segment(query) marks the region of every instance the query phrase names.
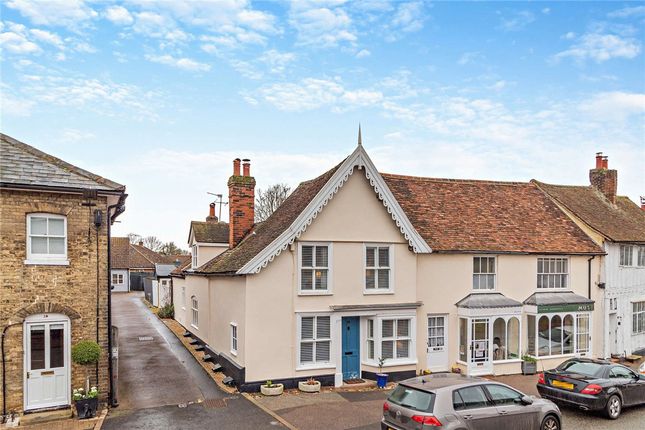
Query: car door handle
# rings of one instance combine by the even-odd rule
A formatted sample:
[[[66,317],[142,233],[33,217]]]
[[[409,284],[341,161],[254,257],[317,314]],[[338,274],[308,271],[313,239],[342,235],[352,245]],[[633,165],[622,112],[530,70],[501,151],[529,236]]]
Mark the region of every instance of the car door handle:
[[[498,411],[500,415],[506,415],[509,413],[505,410],[500,410]]]
[[[468,420],[472,419],[473,416],[471,415],[462,415],[464,419]]]

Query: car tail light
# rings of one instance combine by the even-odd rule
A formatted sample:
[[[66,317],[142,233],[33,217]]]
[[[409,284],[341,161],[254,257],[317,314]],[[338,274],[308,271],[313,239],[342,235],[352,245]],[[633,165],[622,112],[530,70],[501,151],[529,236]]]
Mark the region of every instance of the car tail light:
[[[538,384],[546,384],[545,382],[545,378],[544,373],[539,373],[538,376]]]
[[[442,426],[441,422],[434,416],[425,416],[413,415],[412,420],[423,425],[439,427]]]
[[[602,387],[598,385],[594,384],[589,384],[580,392],[583,394],[587,394],[596,395],[602,392]]]
[[[389,411],[389,404],[386,400],[386,402],[384,402],[383,407],[383,412],[385,412]]]

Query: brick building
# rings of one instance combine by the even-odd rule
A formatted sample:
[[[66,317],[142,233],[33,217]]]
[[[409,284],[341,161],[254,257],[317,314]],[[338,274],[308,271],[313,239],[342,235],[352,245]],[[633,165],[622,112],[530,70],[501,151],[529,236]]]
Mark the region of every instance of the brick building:
[[[84,386],[86,376],[90,377],[91,384],[99,387],[101,400],[106,401],[109,391],[109,298],[108,265],[109,224],[124,210],[125,192],[124,186],[74,166],[0,133],[0,329],[3,341],[1,401],[4,414],[13,411],[36,411],[47,408],[71,407],[71,389]],[[71,362],[71,347],[81,340],[95,340],[103,349],[97,366],[79,366]]]

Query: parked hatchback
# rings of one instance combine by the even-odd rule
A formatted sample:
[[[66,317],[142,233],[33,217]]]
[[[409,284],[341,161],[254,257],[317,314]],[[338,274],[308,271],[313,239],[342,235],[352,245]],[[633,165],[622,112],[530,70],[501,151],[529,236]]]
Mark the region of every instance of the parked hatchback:
[[[439,427],[446,430],[498,430],[502,429],[525,430],[561,430],[561,414],[557,406],[549,400],[530,397],[507,385],[479,378],[447,373],[418,377],[402,381],[390,395],[383,406],[382,430],[418,430]]]

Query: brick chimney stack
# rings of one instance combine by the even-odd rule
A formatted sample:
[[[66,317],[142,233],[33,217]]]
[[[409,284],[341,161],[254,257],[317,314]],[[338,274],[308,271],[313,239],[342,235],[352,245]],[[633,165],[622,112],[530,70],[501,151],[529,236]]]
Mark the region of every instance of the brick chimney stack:
[[[645,196],[640,196],[641,209],[645,211]]]
[[[240,159],[238,158],[233,161],[233,175],[228,179],[229,195],[229,248],[235,247],[253,227],[254,223],[254,206],[255,200],[254,191],[256,183],[255,179],[250,174],[250,159],[243,159],[243,174],[240,176]]]
[[[603,194],[612,204],[616,204],[617,182],[617,170],[608,170],[608,158],[600,152],[596,154],[596,167],[590,170],[589,176],[591,185]]]
[[[206,218],[207,223],[208,222],[212,222],[216,223],[218,222],[218,218],[215,214],[215,203],[210,203],[209,208],[209,214]]]

